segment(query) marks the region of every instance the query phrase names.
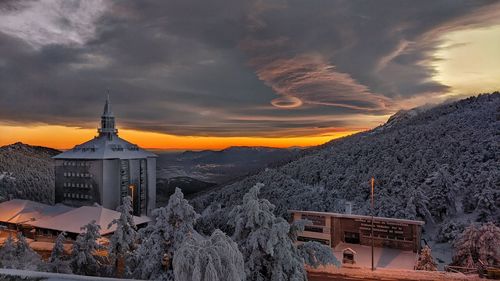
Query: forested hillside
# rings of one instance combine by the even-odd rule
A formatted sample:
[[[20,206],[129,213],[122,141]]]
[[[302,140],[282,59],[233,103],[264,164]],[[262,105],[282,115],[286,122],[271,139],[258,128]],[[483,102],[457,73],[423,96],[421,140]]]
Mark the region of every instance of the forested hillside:
[[[217,227],[226,220],[224,208],[241,202],[244,193],[257,182],[265,183],[260,195],[275,204],[279,215],[286,215],[287,209],[294,209],[343,212],[346,200],[353,203],[353,213],[369,214],[370,177],[375,177],[375,213],[379,216],[426,220],[426,228],[440,228],[439,239],[444,241],[454,239],[457,232],[470,222],[500,221],[500,93],[496,92],[437,106],[433,108],[421,108],[397,113],[385,124],[372,130],[329,142],[318,149],[312,150],[308,155],[277,168],[267,169],[243,180],[200,195],[193,199],[193,204],[200,210],[210,206],[205,213],[205,228]]]
[[[0,147],[0,201],[7,200],[11,194],[12,198],[28,199],[46,203],[53,203],[54,173],[54,165],[51,157],[61,152],[50,148],[36,146],[32,146],[21,143],[16,143],[9,145]]]

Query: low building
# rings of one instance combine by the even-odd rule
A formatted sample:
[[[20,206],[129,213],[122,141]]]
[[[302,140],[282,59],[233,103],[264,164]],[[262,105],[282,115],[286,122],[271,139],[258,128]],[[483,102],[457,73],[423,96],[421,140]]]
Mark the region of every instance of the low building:
[[[116,230],[116,226],[108,227],[111,222],[115,219],[119,219],[121,213],[99,206],[85,206],[74,208],[59,204],[53,206],[27,200],[14,199],[6,202],[0,203],[0,225],[3,225],[10,229],[20,231],[27,237],[37,240],[45,238],[53,239],[62,232],[66,232],[69,238],[75,239],[77,235],[83,232],[82,227],[94,220],[100,227],[100,235],[110,235]],[[150,219],[146,216],[138,217],[134,215],[134,223],[139,226],[146,224]]]
[[[293,221],[304,219],[311,221],[313,223],[306,226],[304,231],[299,236],[299,241],[316,241],[330,246],[333,248],[340,243],[357,244],[371,246],[372,242],[371,231],[372,227],[371,220],[371,216],[309,211],[290,210]],[[390,248],[408,251],[418,252],[420,248],[421,231],[424,221],[409,220],[380,217],[373,217],[373,232],[374,246],[382,248]]]

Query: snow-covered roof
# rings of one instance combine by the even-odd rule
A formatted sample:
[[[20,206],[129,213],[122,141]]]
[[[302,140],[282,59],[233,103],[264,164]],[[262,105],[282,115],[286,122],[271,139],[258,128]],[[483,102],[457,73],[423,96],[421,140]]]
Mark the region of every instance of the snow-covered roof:
[[[371,219],[371,216],[361,215],[346,214],[326,212],[309,211],[295,210],[289,210],[288,213],[307,214],[325,216],[342,218],[361,219]],[[425,223],[424,221],[412,220],[392,218],[382,217],[373,217],[374,220],[380,221],[384,221],[388,222],[408,224],[417,225],[424,225]]]
[[[116,225],[108,229],[108,225],[115,219],[120,218],[120,213],[116,211],[105,208],[101,206],[83,206],[47,219],[38,220],[30,223],[30,225],[40,228],[49,229],[68,232],[77,234],[82,232],[81,228],[92,221],[95,220],[97,224],[101,227],[100,233],[103,235],[111,233],[116,230]],[[136,225],[139,225],[150,221],[149,217],[143,216],[140,217],[134,216],[134,221]]]
[[[55,159],[138,159],[150,157],[157,157],[157,155],[142,149],[136,145],[126,141],[118,136],[118,131],[115,127],[115,118],[111,110],[111,106],[108,95],[106,100],[103,112],[101,116],[101,128],[97,129],[99,134],[95,138],[84,143],[76,146],[74,148],[52,157]]]
[[[68,207],[62,204],[57,204],[53,206],[27,200],[14,199],[6,202],[0,203],[0,222],[6,222],[10,223],[30,225],[34,227],[68,232],[77,234],[82,232],[81,227],[89,223],[94,219],[101,228],[101,235],[109,234],[115,231],[116,227],[114,226],[108,229],[108,225],[115,219],[120,218],[120,213],[116,211],[104,208],[101,206],[85,206],[77,208]],[[149,217],[143,216],[140,217],[134,216],[134,221],[136,225],[144,224],[150,221]]]
[[[73,208],[60,204],[52,206],[28,200],[15,199],[1,203],[0,204],[0,221],[3,222],[18,224],[28,224],[33,221],[49,217],[69,211]]]
[[[148,151],[141,149],[137,145],[130,143],[114,134],[110,139],[107,135],[102,135],[95,137],[95,138],[84,143],[76,146],[72,149],[66,151],[53,157],[55,159],[138,159],[150,157],[157,157],[157,155]]]

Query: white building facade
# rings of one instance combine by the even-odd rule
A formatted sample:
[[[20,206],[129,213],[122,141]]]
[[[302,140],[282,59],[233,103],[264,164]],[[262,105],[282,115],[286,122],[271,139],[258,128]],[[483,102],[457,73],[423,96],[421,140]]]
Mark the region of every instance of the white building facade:
[[[72,149],[55,156],[55,202],[77,207],[93,205],[96,203],[106,208],[114,210],[122,203],[122,197],[131,196],[135,215],[150,215],[155,206],[156,196],[156,155],[140,148],[136,145],[128,142],[118,136],[118,131],[115,127],[115,118],[111,110],[109,100],[107,98],[101,120],[101,126],[98,130],[98,135],[91,140],[76,146]]]

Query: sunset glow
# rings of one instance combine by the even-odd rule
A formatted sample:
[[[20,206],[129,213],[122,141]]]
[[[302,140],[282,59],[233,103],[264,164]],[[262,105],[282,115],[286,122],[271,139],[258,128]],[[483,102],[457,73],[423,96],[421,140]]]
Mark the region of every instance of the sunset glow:
[[[303,147],[322,144],[336,138],[342,137],[359,132],[357,131],[349,131],[339,132],[323,135],[300,137],[269,138],[257,137],[212,137],[180,136],[132,130],[119,130],[119,135],[125,139],[142,147],[153,149],[192,150],[215,149],[223,149],[232,146],[251,146],[284,147],[299,146]],[[0,125],[0,145],[5,145],[20,141],[28,144],[46,146],[61,149],[68,149],[77,144],[83,143],[96,135],[96,129],[85,129],[73,127],[57,126],[46,125],[29,127]]]

